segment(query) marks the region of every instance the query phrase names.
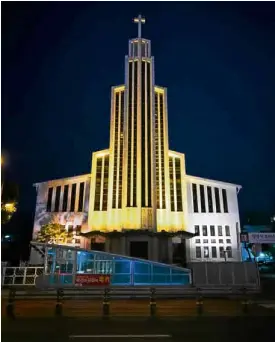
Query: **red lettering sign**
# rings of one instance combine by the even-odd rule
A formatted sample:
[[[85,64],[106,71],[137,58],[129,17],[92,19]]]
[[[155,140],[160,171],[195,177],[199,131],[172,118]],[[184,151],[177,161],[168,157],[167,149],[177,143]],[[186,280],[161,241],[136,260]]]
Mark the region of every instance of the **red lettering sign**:
[[[103,286],[110,285],[110,275],[106,275],[90,274],[77,274],[76,277],[75,282],[75,286],[83,287],[88,286]]]

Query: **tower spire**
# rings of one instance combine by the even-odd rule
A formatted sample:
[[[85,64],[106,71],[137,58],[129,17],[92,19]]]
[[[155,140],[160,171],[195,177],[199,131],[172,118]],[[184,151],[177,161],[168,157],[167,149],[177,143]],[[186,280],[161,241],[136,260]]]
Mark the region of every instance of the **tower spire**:
[[[145,18],[143,18],[140,14],[138,17],[134,18],[134,23],[137,23],[138,25],[138,38],[141,38],[142,24],[145,24]]]

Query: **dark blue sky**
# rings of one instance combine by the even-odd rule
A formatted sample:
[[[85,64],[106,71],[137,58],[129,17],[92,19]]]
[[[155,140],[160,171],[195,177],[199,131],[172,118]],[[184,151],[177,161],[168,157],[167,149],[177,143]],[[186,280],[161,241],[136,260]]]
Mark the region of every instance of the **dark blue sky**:
[[[152,40],[152,50],[155,57],[156,84],[168,87],[168,107],[170,148],[186,154],[187,172],[193,175],[241,184],[240,210],[274,211],[275,207],[275,95],[275,7],[273,2],[211,2],[116,2],[112,3],[74,2],[53,2],[25,3],[3,2],[2,6],[2,150],[9,154],[9,164],[5,169],[6,176],[18,182],[21,188],[20,206],[33,211],[35,191],[32,183],[90,172],[92,152],[109,146],[110,86],[124,83],[124,57],[127,53],[128,39],[136,36],[137,28],[130,20],[141,12],[148,22],[143,27],[144,37]]]

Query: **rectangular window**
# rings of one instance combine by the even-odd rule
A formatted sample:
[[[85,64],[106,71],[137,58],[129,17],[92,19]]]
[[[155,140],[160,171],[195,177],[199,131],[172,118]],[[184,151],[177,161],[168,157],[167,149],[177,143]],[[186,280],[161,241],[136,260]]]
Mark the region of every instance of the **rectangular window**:
[[[78,244],[80,244],[80,239],[75,239],[75,243]]]
[[[232,254],[232,250],[231,246],[227,246],[226,249],[227,253],[227,257],[230,258],[234,257],[233,256]]]
[[[203,247],[204,251],[204,258],[209,258],[209,247],[207,246],[205,246]]]
[[[217,258],[217,250],[215,246],[212,246],[211,248],[212,254],[212,258]]]
[[[203,236],[207,236],[208,235],[207,231],[207,227],[208,226],[204,225],[202,226]]]
[[[226,189],[222,189],[222,196],[223,200],[224,212],[227,213],[228,213],[228,209],[227,194]]]
[[[200,234],[200,229],[198,225],[195,225],[195,235],[199,236]]]
[[[220,258],[224,258],[224,247],[220,246],[219,248]]]
[[[57,186],[56,190],[55,205],[54,210],[55,212],[59,212],[60,198],[61,190],[61,186]]]
[[[74,229],[73,225],[68,225],[68,234],[72,234]]]
[[[213,213],[213,203],[212,192],[212,188],[209,186],[207,186],[207,190],[208,204],[209,212],[212,213]]]
[[[223,226],[218,226],[218,236],[223,236],[222,227]]]
[[[216,209],[216,212],[219,213],[221,212],[220,203],[219,188],[214,188],[215,192]]]
[[[198,205],[197,190],[197,186],[196,184],[192,184],[192,188],[193,202],[193,208],[194,212],[196,212],[197,214],[198,210]]]
[[[53,193],[53,189],[52,187],[48,189],[48,192],[47,205],[46,211],[49,212],[51,212],[52,199]]]
[[[219,239],[219,243],[223,243],[223,239]]]
[[[197,245],[196,250],[196,258],[201,258],[201,247],[198,247]]]
[[[76,235],[79,235],[81,232],[81,225],[77,225],[76,228]]]
[[[69,185],[65,185],[64,188],[63,198],[62,211],[65,212],[67,211],[68,197],[68,195]]]
[[[71,198],[70,207],[70,212],[74,212],[75,211],[75,207],[76,191],[76,184],[72,184]]]
[[[200,185],[200,191],[201,207],[201,212],[205,213],[206,212],[205,199],[204,186],[202,185]]]
[[[226,243],[231,244],[231,239],[226,239]]]
[[[216,239],[211,239],[211,243],[216,243]]]
[[[82,212],[83,210],[84,194],[84,187],[85,183],[83,182],[80,183],[79,196],[78,211],[78,212]]]
[[[227,224],[225,227],[225,232],[226,236],[230,236],[230,228]]]
[[[215,226],[211,225],[210,228],[210,234],[211,236],[215,236]]]
[[[196,243],[200,244],[198,243],[200,243],[200,239],[196,239],[195,242]]]
[[[208,245],[208,239],[203,239],[203,243],[205,244],[206,242]]]

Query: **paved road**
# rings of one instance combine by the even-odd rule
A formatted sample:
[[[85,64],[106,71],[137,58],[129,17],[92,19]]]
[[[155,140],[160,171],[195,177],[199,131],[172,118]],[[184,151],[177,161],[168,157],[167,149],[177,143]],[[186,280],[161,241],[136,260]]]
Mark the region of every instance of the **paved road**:
[[[126,318],[106,320],[98,319],[39,319],[35,318],[27,319],[20,319],[13,321],[2,319],[2,341],[7,342],[43,342],[88,341],[95,342],[100,341],[129,342],[148,341],[155,342],[164,341],[199,342],[203,341],[220,342],[242,342],[247,341],[252,342],[267,339],[270,341],[275,341],[274,317],[264,317],[260,317],[219,318],[221,317],[207,318],[171,319],[154,320],[131,318]]]

